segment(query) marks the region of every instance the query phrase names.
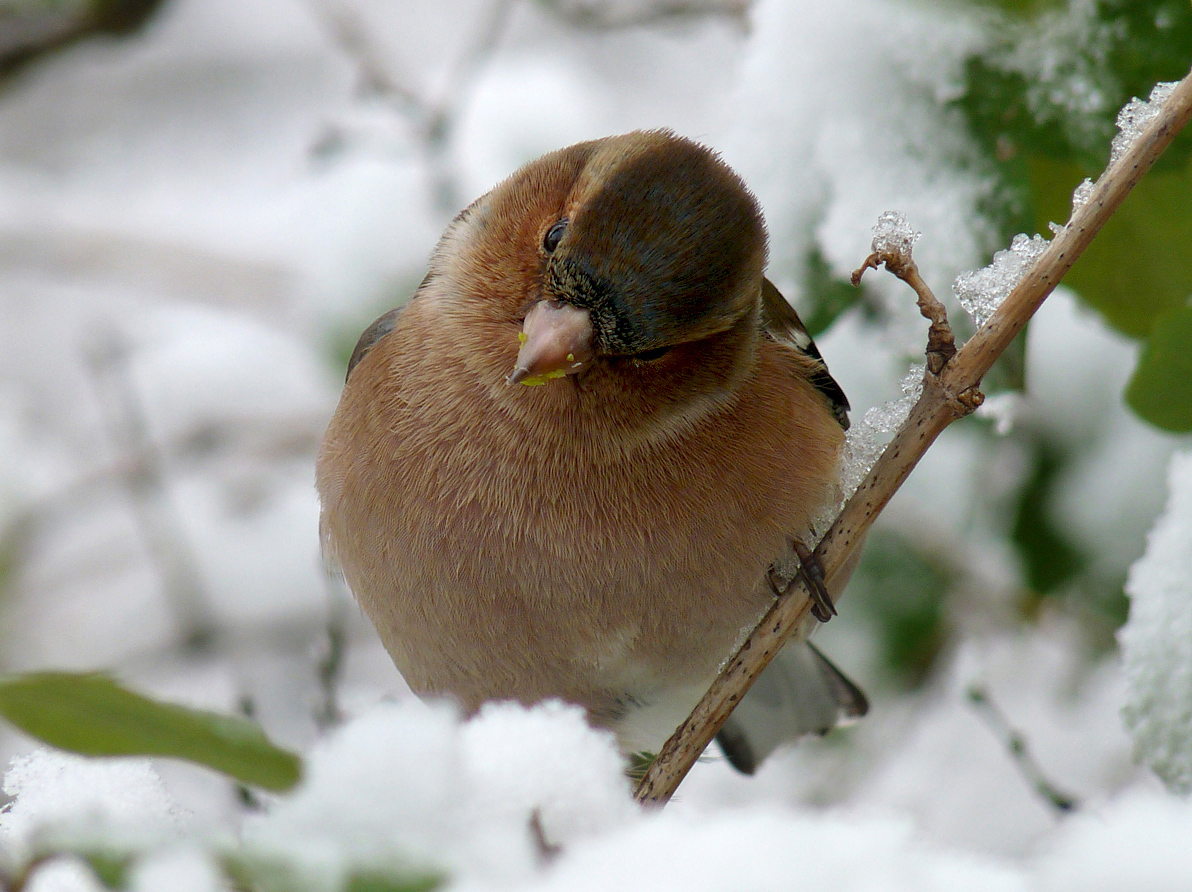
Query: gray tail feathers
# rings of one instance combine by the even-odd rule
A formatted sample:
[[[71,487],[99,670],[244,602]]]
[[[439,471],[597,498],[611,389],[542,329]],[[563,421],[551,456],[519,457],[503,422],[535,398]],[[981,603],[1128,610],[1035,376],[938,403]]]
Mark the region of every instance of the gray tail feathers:
[[[729,762],[744,774],[753,774],[764,759],[780,744],[810,733],[824,734],[837,725],[865,715],[869,705],[865,694],[807,641],[794,641],[785,646],[763,672],[723,726],[716,739]]]

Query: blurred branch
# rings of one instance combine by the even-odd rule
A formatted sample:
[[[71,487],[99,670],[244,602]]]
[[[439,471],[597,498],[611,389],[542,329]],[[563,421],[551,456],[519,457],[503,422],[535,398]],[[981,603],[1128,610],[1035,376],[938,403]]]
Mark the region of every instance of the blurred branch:
[[[163,0],[86,0],[81,3],[62,3],[56,4],[29,2],[14,8],[11,4],[0,10],[0,78],[12,75],[33,61],[67,47],[85,38],[97,35],[125,36],[136,33],[163,6]]]
[[[331,574],[324,574],[328,596],[328,614],[325,632],[326,636],[316,667],[320,698],[314,710],[314,722],[321,731],[339,724],[344,718],[339,703],[338,690],[347,649],[348,637],[346,608],[347,600],[337,577]]]
[[[436,99],[425,97],[395,74],[386,52],[375,42],[359,10],[344,0],[312,0],[314,10],[340,47],[357,65],[362,91],[379,96],[414,124],[430,167],[437,202],[446,210],[454,212],[461,203],[458,189],[447,163],[447,148],[462,105],[476,78],[499,47],[516,0],[494,0],[484,24],[476,31],[475,39],[461,55],[449,73],[441,95]]]
[[[114,333],[108,333],[91,349],[89,358],[100,392],[109,432],[118,449],[127,454],[140,456],[140,460],[120,478],[128,491],[135,516],[151,556],[158,567],[166,596],[173,608],[187,647],[201,650],[209,646],[215,633],[215,621],[211,614],[201,580],[181,526],[169,503],[162,457],[150,439],[142,408],[129,373],[126,348]]]
[[[937,372],[926,370],[922,394],[904,422],[814,551],[829,580],[847,564],[871,525],[937,437],[949,424],[972,411],[980,399],[979,384],[984,376],[1140,180],[1192,116],[1192,72],[1181,81],[1134,143],[1102,175],[1087,198],[985,325]],[[785,593],[779,596],[735,654],[729,659],[707,693],[664,746],[635,791],[640,803],[665,804],[734,708],[783,645],[804,623],[811,609],[810,593],[800,575]]]
[[[1078,809],[1079,803],[1075,797],[1062,792],[1047,779],[1031,755],[1025,737],[1011,726],[1006,717],[992,700],[987,690],[982,685],[971,685],[965,693],[970,703],[987,725],[1004,744],[1012,760],[1034,790],[1060,813],[1070,813]]]
[[[734,21],[745,27],[748,23],[748,14],[753,0],[649,0],[645,2],[629,3],[612,0],[537,0],[538,4],[556,17],[580,30],[615,30],[718,17]]]
[[[119,483],[138,473],[146,464],[165,457],[180,464],[230,452],[275,461],[289,458],[307,460],[316,450],[324,415],[319,413],[308,418],[264,422],[249,418],[200,424],[183,434],[168,440],[145,443],[82,475],[67,485],[18,511],[12,525],[29,534],[49,523],[56,513],[76,508],[84,501],[106,491],[114,481]],[[0,534],[0,543],[6,542],[6,534]]]

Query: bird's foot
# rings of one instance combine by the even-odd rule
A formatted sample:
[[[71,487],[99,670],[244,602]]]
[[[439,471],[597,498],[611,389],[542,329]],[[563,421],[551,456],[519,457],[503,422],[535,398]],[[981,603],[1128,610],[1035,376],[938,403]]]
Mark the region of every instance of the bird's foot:
[[[801,542],[797,540],[792,540],[792,546],[799,560],[798,572],[809,589],[812,603],[811,612],[822,624],[828,622],[837,612],[826,585],[823,567],[818,557]]]

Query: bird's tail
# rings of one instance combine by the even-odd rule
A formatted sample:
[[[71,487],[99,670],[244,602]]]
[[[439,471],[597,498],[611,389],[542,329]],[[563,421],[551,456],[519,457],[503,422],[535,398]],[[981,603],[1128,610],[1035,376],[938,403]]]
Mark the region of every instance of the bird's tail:
[[[753,774],[764,759],[780,744],[811,733],[823,734],[838,725],[864,716],[868,710],[868,700],[862,691],[807,641],[793,641],[784,647],[760,676],[723,726],[716,739],[729,762],[744,774]]]

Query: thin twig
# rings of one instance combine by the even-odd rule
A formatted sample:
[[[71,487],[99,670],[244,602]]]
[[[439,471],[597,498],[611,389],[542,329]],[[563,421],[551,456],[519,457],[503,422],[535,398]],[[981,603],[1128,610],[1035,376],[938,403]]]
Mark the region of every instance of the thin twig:
[[[314,712],[314,723],[321,731],[333,727],[343,721],[343,714],[339,703],[338,690],[347,650],[347,620],[344,597],[336,584],[336,577],[324,574],[328,595],[328,615],[326,625],[326,637],[323,651],[320,655],[316,667],[319,695]]]
[[[667,24],[671,22],[721,18],[736,22],[743,26],[747,25],[751,0],[666,0],[626,9],[618,9],[615,3],[583,2],[565,2],[561,0],[539,0],[539,5],[558,18],[580,30],[609,31]]]
[[[990,319],[938,373],[927,370],[922,394],[910,414],[814,551],[830,581],[849,561],[871,525],[940,432],[975,408],[981,380],[1136,184],[1192,116],[1192,72],[1171,93],[1156,116],[1127,152],[1108,168],[1084,203]],[[664,746],[637,788],[636,797],[642,803],[665,804],[737,704],[778,651],[807,618],[811,604],[806,585],[800,580],[775,602],[740,648],[728,661],[713,685]]]
[[[930,373],[938,375],[957,352],[954,337],[944,306],[936,297],[921,275],[911,253],[907,252],[874,252],[851,276],[853,286],[859,286],[864,272],[883,263],[889,271],[905,282],[916,292],[918,305],[922,315],[930,322],[926,352],[926,367]]]
[[[967,698],[979,716],[1005,746],[1012,760],[1034,791],[1059,812],[1069,814],[1080,808],[1078,798],[1061,791],[1047,779],[1041,768],[1031,755],[1025,736],[1014,728],[991,698],[987,690],[982,685],[971,685],[967,691]]]
[[[542,821],[540,808],[536,808],[532,811],[529,821],[529,828],[539,864],[545,866],[555,861],[562,852],[562,847],[558,844],[550,842],[546,836]]]
[[[489,15],[470,46],[464,51],[448,73],[445,86],[437,99],[426,97],[407,85],[394,73],[392,64],[386,53],[373,40],[358,10],[336,0],[314,0],[312,6],[342,50],[357,66],[364,89],[390,103],[396,112],[410,120],[418,133],[431,175],[437,202],[442,208],[453,211],[460,205],[455,176],[448,162],[449,141],[458,119],[460,109],[479,74],[498,49],[517,0],[494,0],[489,10]]]

